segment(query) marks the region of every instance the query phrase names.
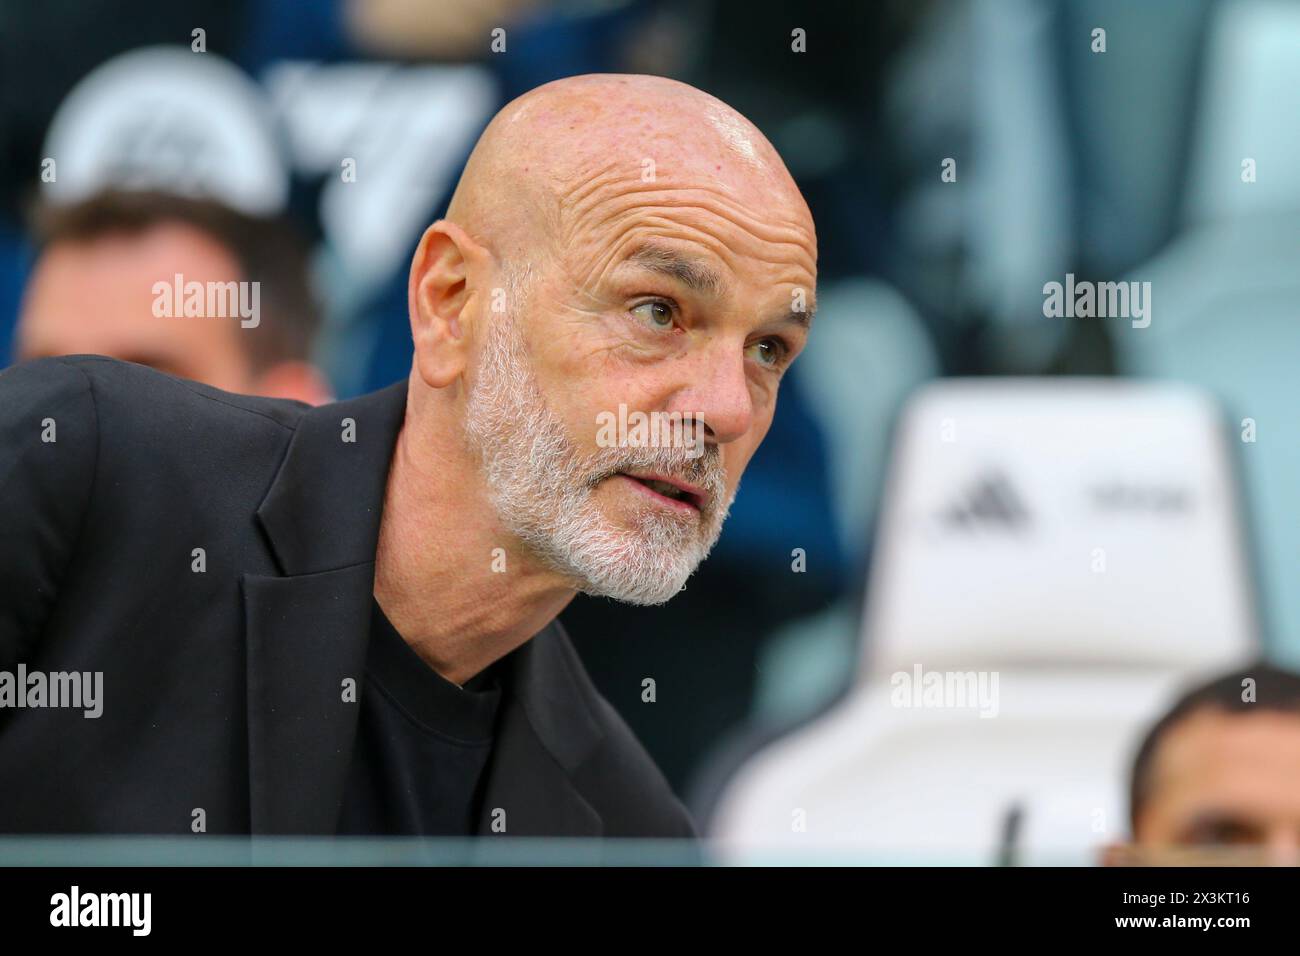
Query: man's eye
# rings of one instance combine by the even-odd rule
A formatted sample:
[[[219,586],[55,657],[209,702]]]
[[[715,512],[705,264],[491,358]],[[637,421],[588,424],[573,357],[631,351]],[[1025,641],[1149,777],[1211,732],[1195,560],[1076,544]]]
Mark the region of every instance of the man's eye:
[[[1261,841],[1256,829],[1245,822],[1229,818],[1222,819],[1215,818],[1201,823],[1194,827],[1188,842],[1197,845],[1250,845]]]
[[[664,330],[670,329],[674,321],[674,315],[672,307],[669,303],[659,300],[652,300],[639,304],[631,309],[632,314],[637,316],[647,322],[653,328]]]
[[[758,364],[766,368],[773,369],[780,368],[787,353],[787,349],[784,342],[779,339],[769,338],[752,344],[747,350]]]

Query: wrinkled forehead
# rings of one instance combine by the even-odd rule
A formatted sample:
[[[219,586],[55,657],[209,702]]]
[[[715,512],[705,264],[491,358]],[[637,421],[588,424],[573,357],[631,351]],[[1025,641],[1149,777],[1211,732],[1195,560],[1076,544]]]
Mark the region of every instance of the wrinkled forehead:
[[[649,245],[668,246],[687,257],[696,257],[715,267],[764,282],[787,282],[812,288],[816,275],[816,238],[812,219],[800,194],[783,170],[774,171],[763,162],[755,164],[744,150],[721,149],[713,138],[703,138],[708,150],[691,153],[674,144],[659,150],[612,152],[595,158],[577,174],[556,212],[557,253],[570,260],[571,272],[604,272],[633,260]]]

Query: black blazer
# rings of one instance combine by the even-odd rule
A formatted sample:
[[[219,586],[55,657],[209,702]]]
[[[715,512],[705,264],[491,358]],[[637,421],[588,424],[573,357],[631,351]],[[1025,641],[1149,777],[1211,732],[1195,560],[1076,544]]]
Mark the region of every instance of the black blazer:
[[[79,356],[28,362],[0,373],[0,672],[102,672],[102,716],[88,719],[80,709],[0,708],[0,833],[191,833],[200,817],[215,834],[333,834],[358,721],[358,704],[343,702],[343,680],[362,682],[371,609],[376,541],[390,457],[405,410],[405,381],[357,399],[314,408],[296,402],[239,396],[105,357]],[[490,834],[494,808],[505,810],[506,836],[695,836],[691,817],[625,723],[595,689],[560,624],[554,621],[508,658],[496,741],[488,767],[479,833]],[[347,419],[354,423],[355,442],[342,440]]]

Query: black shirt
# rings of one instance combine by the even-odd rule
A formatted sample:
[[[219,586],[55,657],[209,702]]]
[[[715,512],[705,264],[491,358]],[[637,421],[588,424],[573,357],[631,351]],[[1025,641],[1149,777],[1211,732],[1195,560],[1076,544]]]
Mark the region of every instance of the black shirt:
[[[499,661],[468,681],[463,689],[436,672],[408,645],[373,601],[365,680],[359,699],[360,712],[354,753],[343,798],[337,833],[344,834],[463,836],[476,833],[484,770],[490,754],[501,689]]]

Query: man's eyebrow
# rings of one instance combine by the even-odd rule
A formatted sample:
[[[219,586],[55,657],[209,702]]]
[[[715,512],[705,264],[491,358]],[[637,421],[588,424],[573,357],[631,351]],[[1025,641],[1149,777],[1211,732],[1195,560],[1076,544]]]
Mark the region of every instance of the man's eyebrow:
[[[815,312],[815,308],[810,308],[803,310],[792,309],[767,323],[763,326],[774,326],[793,325],[803,329],[805,333],[809,332]]]
[[[631,252],[625,262],[634,264],[676,280],[686,287],[695,291],[708,293],[716,296],[722,292],[724,284],[718,273],[703,261],[657,243],[643,243]]]
[[[798,311],[792,309],[788,314],[781,319],[781,324],[794,324],[802,328],[806,331],[810,330],[815,311],[814,309],[810,309]]]
[[[724,282],[720,275],[703,261],[658,243],[644,242],[635,248],[623,262],[634,264],[677,280],[690,289],[705,292],[715,296],[720,295],[724,287]],[[810,302],[810,307],[803,310],[792,309],[773,323],[779,325],[793,324],[807,331],[811,328],[815,307]]]

